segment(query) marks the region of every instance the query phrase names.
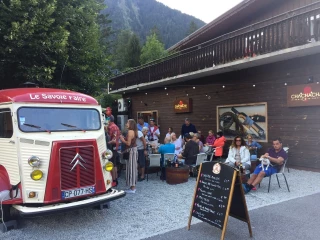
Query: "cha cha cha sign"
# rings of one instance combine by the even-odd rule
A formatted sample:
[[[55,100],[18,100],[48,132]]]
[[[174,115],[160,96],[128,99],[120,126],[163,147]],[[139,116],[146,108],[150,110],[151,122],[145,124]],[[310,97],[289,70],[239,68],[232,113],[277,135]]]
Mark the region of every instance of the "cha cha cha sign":
[[[177,113],[187,113],[192,112],[192,99],[190,98],[185,98],[181,99],[182,98],[175,100],[174,103],[174,112]]]
[[[316,106],[320,105],[320,84],[313,83],[311,84],[307,84],[291,86],[288,86],[287,91],[287,106],[290,107],[311,106]]]

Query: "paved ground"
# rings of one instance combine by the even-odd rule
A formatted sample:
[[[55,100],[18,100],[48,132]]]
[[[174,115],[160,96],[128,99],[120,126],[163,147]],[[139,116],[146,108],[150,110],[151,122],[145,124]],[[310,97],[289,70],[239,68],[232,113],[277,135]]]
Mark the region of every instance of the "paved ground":
[[[51,216],[21,220],[19,229],[0,234],[0,240],[44,240],[81,239],[85,240],[90,239],[127,240],[144,239],[150,237],[160,238],[165,237],[172,239],[185,239],[189,236],[194,236],[189,238],[200,240],[208,238],[213,239],[219,239],[221,231],[195,218],[192,221],[191,231],[185,231],[187,223],[196,182],[194,178],[190,178],[187,183],[176,185],[169,185],[165,182],[162,182],[156,174],[151,174],[148,182],[144,181],[137,184],[137,194],[130,194],[111,203],[111,208],[102,210],[85,209]],[[284,234],[287,234],[287,239],[301,239],[305,240],[314,239],[314,235],[306,235],[304,239],[300,236],[304,234],[311,234],[320,229],[316,224],[320,222],[315,215],[319,213],[318,201],[320,192],[320,173],[290,169],[290,173],[286,173],[287,178],[290,185],[290,194],[286,189],[283,178],[279,177],[282,187],[279,188],[275,178],[272,179],[270,193],[267,192],[268,180],[263,180],[261,188],[246,195],[246,200],[253,228],[255,239],[263,239],[264,234],[269,239],[273,239],[266,231],[259,227],[262,223],[261,218],[268,224],[268,230],[275,234],[279,234],[278,229],[270,221],[274,220],[279,224],[285,226]],[[246,224],[231,218],[228,225],[226,239],[235,239],[240,240],[249,238]],[[126,189],[123,173],[119,181],[119,189]],[[270,208],[271,212],[264,210]],[[173,234],[171,238],[167,233]]]
[[[247,224],[231,217],[229,219],[225,239],[230,240],[255,239],[260,240],[291,240],[295,239],[316,240],[320,238],[319,216],[320,208],[319,199],[320,201],[320,194],[315,194],[313,195],[283,202],[279,204],[269,206],[249,211],[249,214],[252,226],[253,238],[250,238]],[[150,240],[170,240],[175,239],[192,240],[196,239],[203,240],[209,240],[220,239],[221,234],[221,230],[206,223],[199,223],[192,225],[190,231],[186,231],[186,227],[155,236],[147,239]]]

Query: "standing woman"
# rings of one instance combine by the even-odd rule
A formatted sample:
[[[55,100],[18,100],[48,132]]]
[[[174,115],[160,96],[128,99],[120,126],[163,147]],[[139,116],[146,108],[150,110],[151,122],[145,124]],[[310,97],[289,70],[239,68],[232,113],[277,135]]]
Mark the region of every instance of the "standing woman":
[[[130,193],[135,193],[136,189],[137,175],[137,166],[138,154],[136,142],[136,138],[138,137],[137,125],[134,119],[129,119],[127,122],[126,126],[128,130],[128,133],[126,139],[125,139],[121,134],[120,139],[127,147],[129,152],[129,159],[126,168],[126,185],[131,187],[125,192]]]

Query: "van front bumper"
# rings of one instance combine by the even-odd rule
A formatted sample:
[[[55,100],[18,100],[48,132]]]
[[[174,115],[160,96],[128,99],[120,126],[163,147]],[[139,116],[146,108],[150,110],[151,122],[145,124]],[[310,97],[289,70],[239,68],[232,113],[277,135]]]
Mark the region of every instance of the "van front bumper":
[[[80,200],[75,200],[74,202],[62,203],[58,203],[50,205],[46,205],[39,207],[33,207],[17,205],[11,206],[16,209],[22,217],[32,217],[48,215],[53,214],[85,208],[97,206],[120,198],[126,195],[124,191],[119,191],[115,189],[111,189],[111,191],[107,193],[100,195],[92,196],[88,198]]]

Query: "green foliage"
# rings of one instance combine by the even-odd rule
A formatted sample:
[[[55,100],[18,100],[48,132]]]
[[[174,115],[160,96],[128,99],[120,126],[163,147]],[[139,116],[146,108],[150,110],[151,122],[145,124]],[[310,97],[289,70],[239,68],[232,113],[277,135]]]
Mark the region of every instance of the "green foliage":
[[[106,79],[110,74],[108,46],[105,41],[110,34],[109,23],[106,16],[98,16],[103,7],[103,0],[87,0],[83,1],[73,0],[0,0],[0,88],[15,87],[26,81],[37,82],[46,86],[67,88],[92,94],[98,90],[102,84],[106,84]]]
[[[99,95],[95,97],[99,103],[103,108],[110,107],[114,106],[115,104],[117,108],[117,99],[120,99],[121,97],[121,95],[115,94],[109,94],[105,92],[104,92]]]
[[[21,81],[36,80],[46,83],[50,81],[53,77],[57,62],[56,56],[59,54],[65,54],[66,47],[69,34],[67,30],[58,26],[55,22],[54,14],[56,10],[56,0],[20,0],[8,1],[0,0],[0,54],[0,77],[7,77],[1,81],[4,87],[10,85],[11,82],[16,83],[20,83]]]
[[[140,58],[141,50],[140,41],[137,35],[133,33],[129,30],[122,30],[119,34],[116,42],[114,56],[115,68],[120,70],[122,71],[129,68],[135,67],[140,65]]]
[[[161,43],[158,39],[156,34],[154,32],[153,34],[147,37],[147,40],[144,46],[142,47],[140,59],[141,64],[145,64],[151,62],[155,60],[166,56],[168,54],[167,53],[164,48],[164,44]]]
[[[132,32],[129,30],[122,30],[118,35],[114,49],[114,58],[115,68],[119,69],[120,70],[124,70],[127,66],[128,68],[128,58],[127,60],[128,54],[128,48],[129,40],[131,36]]]
[[[140,61],[141,49],[140,41],[137,35],[133,33],[129,40],[128,47],[128,67],[136,67],[140,65]]]

